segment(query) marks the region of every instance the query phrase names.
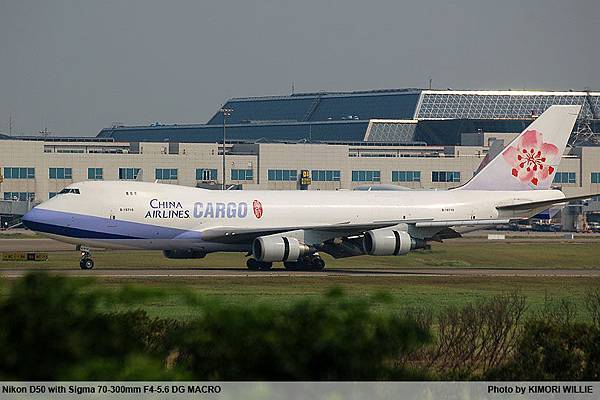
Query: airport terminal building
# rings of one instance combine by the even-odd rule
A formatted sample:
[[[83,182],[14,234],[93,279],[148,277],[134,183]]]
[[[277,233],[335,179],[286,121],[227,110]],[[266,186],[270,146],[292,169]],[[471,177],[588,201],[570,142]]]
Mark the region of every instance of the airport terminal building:
[[[582,109],[554,183],[568,195],[600,193],[600,92],[472,91],[400,89],[362,92],[293,94],[288,96],[230,99],[223,108],[231,110],[224,123],[221,109],[205,124],[184,125],[116,126],[104,129],[95,137],[13,137],[0,134],[0,158],[3,225],[9,223],[22,211],[23,203],[36,203],[50,198],[70,183],[85,180],[140,180],[219,189],[224,177],[226,184],[247,189],[273,189],[342,190],[368,185],[392,185],[397,188],[447,189],[465,183],[474,173],[492,145],[506,144],[552,104],[579,104]],[[572,205],[563,211],[563,222],[568,229],[585,229],[585,221],[600,221],[600,201],[596,200],[585,204]],[[222,165],[222,142],[224,129],[227,137],[225,172]]]

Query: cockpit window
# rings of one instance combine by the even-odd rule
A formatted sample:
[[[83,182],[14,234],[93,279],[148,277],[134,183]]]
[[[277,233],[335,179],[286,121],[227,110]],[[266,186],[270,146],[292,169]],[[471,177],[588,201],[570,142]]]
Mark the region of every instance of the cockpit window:
[[[57,194],[65,194],[69,193],[74,194],[80,194],[80,193],[79,189],[75,188],[64,188]]]

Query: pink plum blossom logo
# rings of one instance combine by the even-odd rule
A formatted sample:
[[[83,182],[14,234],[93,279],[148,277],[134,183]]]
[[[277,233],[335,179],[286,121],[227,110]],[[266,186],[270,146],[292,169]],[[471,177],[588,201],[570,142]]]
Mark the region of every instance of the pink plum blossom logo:
[[[521,137],[516,146],[510,146],[504,150],[502,154],[505,160],[512,168],[511,172],[513,176],[521,181],[530,183],[534,186],[538,186],[539,182],[548,179],[553,173],[555,168],[549,164],[553,164],[558,155],[558,148],[553,144],[543,142],[543,134],[536,130],[528,130]]]
[[[256,218],[259,219],[262,217],[263,213],[263,207],[260,201],[258,200],[254,200],[253,203],[253,211]]]

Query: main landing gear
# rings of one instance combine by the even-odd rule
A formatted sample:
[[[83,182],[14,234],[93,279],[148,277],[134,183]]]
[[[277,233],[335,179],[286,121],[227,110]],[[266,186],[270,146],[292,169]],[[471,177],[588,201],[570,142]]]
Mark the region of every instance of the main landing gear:
[[[314,253],[314,254],[301,257],[299,260],[292,262],[284,262],[284,266],[287,270],[294,271],[319,271],[324,269],[325,263],[318,253]]]
[[[94,266],[94,261],[93,261],[90,248],[85,246],[80,246],[81,255],[80,260],[80,268],[84,270],[89,270],[93,268]]]
[[[290,260],[283,263],[285,268],[290,271],[319,271],[324,269],[325,263],[318,253],[314,253],[314,254],[301,257],[299,260],[291,262]],[[262,262],[250,257],[246,262],[248,269],[255,271],[261,270],[262,271],[269,271],[272,267],[273,262]]]
[[[249,269],[254,271],[259,270],[269,270],[273,267],[271,262],[262,262],[257,260],[253,258],[249,258],[246,263],[248,268]]]

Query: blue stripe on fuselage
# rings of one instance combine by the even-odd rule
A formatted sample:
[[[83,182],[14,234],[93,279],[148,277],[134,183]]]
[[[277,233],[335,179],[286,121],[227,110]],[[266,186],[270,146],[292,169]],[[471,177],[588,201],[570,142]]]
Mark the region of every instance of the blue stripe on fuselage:
[[[200,239],[202,233],[174,228],[139,223],[65,212],[38,208],[36,207],[26,214],[22,220],[24,225],[30,229],[35,231],[83,239],[176,239],[180,238],[191,239]]]

